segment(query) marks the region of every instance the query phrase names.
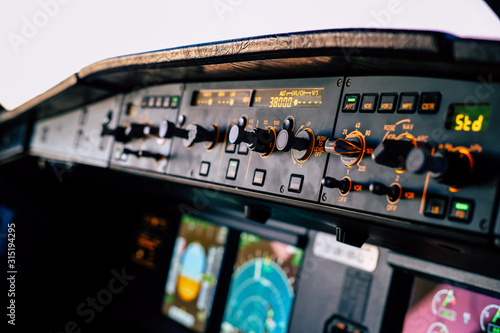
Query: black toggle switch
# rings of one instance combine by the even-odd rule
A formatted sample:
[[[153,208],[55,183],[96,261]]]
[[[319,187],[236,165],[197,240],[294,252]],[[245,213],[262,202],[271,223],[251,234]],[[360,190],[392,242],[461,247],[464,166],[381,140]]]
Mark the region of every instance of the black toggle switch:
[[[352,184],[352,182],[347,178],[341,179],[343,180],[338,180],[332,177],[326,177],[321,180],[322,185],[328,188],[338,188],[341,193],[344,194],[348,193],[350,191]]]
[[[390,201],[396,201],[401,198],[402,192],[402,191],[401,187],[397,185],[393,185],[389,187],[377,182],[374,182],[369,185],[369,189],[373,194],[380,195],[387,195]]]

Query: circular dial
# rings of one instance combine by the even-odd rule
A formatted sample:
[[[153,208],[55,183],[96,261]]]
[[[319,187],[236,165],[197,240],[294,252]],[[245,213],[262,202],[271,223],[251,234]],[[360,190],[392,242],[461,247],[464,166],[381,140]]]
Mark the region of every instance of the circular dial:
[[[339,155],[341,158],[344,165],[348,167],[352,167],[360,162],[363,157],[365,153],[366,143],[363,134],[358,131],[354,131],[347,135],[345,139],[330,139],[326,141],[325,146],[325,151],[329,153]]]
[[[449,331],[446,325],[440,322],[435,322],[428,328],[427,333],[449,333]]]
[[[483,332],[500,332],[500,306],[496,304],[490,304],[482,310],[480,318],[480,322],[481,328]]]
[[[434,296],[432,302],[432,310],[434,314],[441,318],[453,321],[457,318],[457,312],[453,308],[456,304],[456,300],[453,289],[440,289]]]

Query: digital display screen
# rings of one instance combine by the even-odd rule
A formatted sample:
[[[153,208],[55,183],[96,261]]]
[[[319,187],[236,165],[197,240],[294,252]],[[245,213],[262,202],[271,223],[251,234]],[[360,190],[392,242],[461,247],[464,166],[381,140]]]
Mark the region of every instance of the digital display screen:
[[[409,307],[404,322],[403,332],[408,333],[419,333],[476,333],[481,332],[496,333],[500,333],[500,299],[450,285],[436,282],[415,276]]]
[[[279,108],[317,108],[321,106],[324,89],[322,88],[301,88],[299,89],[272,89],[256,90],[254,96],[252,106],[256,107]]]
[[[185,326],[199,332],[203,332],[210,313],[218,278],[228,232],[228,228],[215,225],[190,216],[184,215],[181,220],[180,232],[176,240],[165,289],[162,311],[165,315]]]
[[[232,276],[228,297],[221,327],[221,333],[282,333],[287,332],[288,323],[295,295],[294,288],[298,271],[302,261],[303,250],[294,246],[275,241],[270,241],[248,233],[242,233],[240,237],[239,248],[235,270]]]
[[[252,90],[201,90],[199,91],[195,91],[193,96],[192,105],[197,106],[219,107],[224,106],[249,106],[251,98]]]
[[[486,130],[489,124],[492,111],[491,105],[485,104],[452,104],[449,109],[446,124],[446,128],[452,130],[462,132],[480,132]]]

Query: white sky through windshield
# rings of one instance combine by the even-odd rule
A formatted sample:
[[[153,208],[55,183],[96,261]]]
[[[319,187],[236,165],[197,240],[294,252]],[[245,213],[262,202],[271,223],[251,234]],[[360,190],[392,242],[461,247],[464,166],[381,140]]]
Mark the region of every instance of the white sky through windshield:
[[[23,1],[3,1],[0,7],[0,102],[8,109],[13,108],[40,94],[82,68],[102,59],[128,54],[206,42],[260,35],[322,29],[366,28],[411,29],[442,31],[465,37],[500,40],[500,21],[484,2],[465,0],[446,1],[430,0],[359,0],[341,1],[315,0],[301,1],[279,0],[194,0],[190,1],[152,0],[135,1],[59,0],[27,0]]]

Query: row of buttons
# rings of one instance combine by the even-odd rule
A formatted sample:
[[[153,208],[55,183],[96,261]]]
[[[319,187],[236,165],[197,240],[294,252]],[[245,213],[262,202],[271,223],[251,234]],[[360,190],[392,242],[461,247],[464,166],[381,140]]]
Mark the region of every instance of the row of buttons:
[[[144,96],[141,105],[142,108],[177,108],[179,105],[180,98],[177,96]]]
[[[239,145],[231,143],[228,140],[225,150],[226,153],[235,153],[236,149],[238,152],[238,154],[245,155],[247,155],[249,150],[248,148],[248,144],[243,142],[239,144]]]
[[[448,218],[452,220],[465,223],[470,221],[473,214],[474,202],[470,200],[456,198],[452,198],[450,208],[448,214]],[[448,199],[445,197],[436,196],[432,196],[428,197],[425,204],[424,215],[435,218],[444,218],[447,211]]]
[[[431,93],[421,93],[419,102],[419,93],[401,93],[399,96],[399,104],[398,101],[398,94],[392,93],[384,93],[379,96],[378,94],[363,94],[361,97],[360,94],[349,94],[345,95],[342,111],[352,113],[357,112],[360,104],[359,112],[372,113],[376,111],[380,113],[392,113],[397,109],[397,113],[414,113],[417,109],[418,104],[418,112],[427,114],[438,113],[441,98],[441,94],[437,92],[433,92]]]
[[[292,174],[289,181],[288,190],[290,192],[299,193],[301,192],[304,179],[303,175]],[[239,166],[239,160],[235,159],[230,159],[228,165],[226,173],[226,179],[231,180],[235,180],[236,178]],[[253,176],[252,184],[258,186],[263,186],[266,178],[266,170],[256,169]],[[200,166],[199,175],[204,177],[208,176],[210,169],[210,162],[203,161]]]

